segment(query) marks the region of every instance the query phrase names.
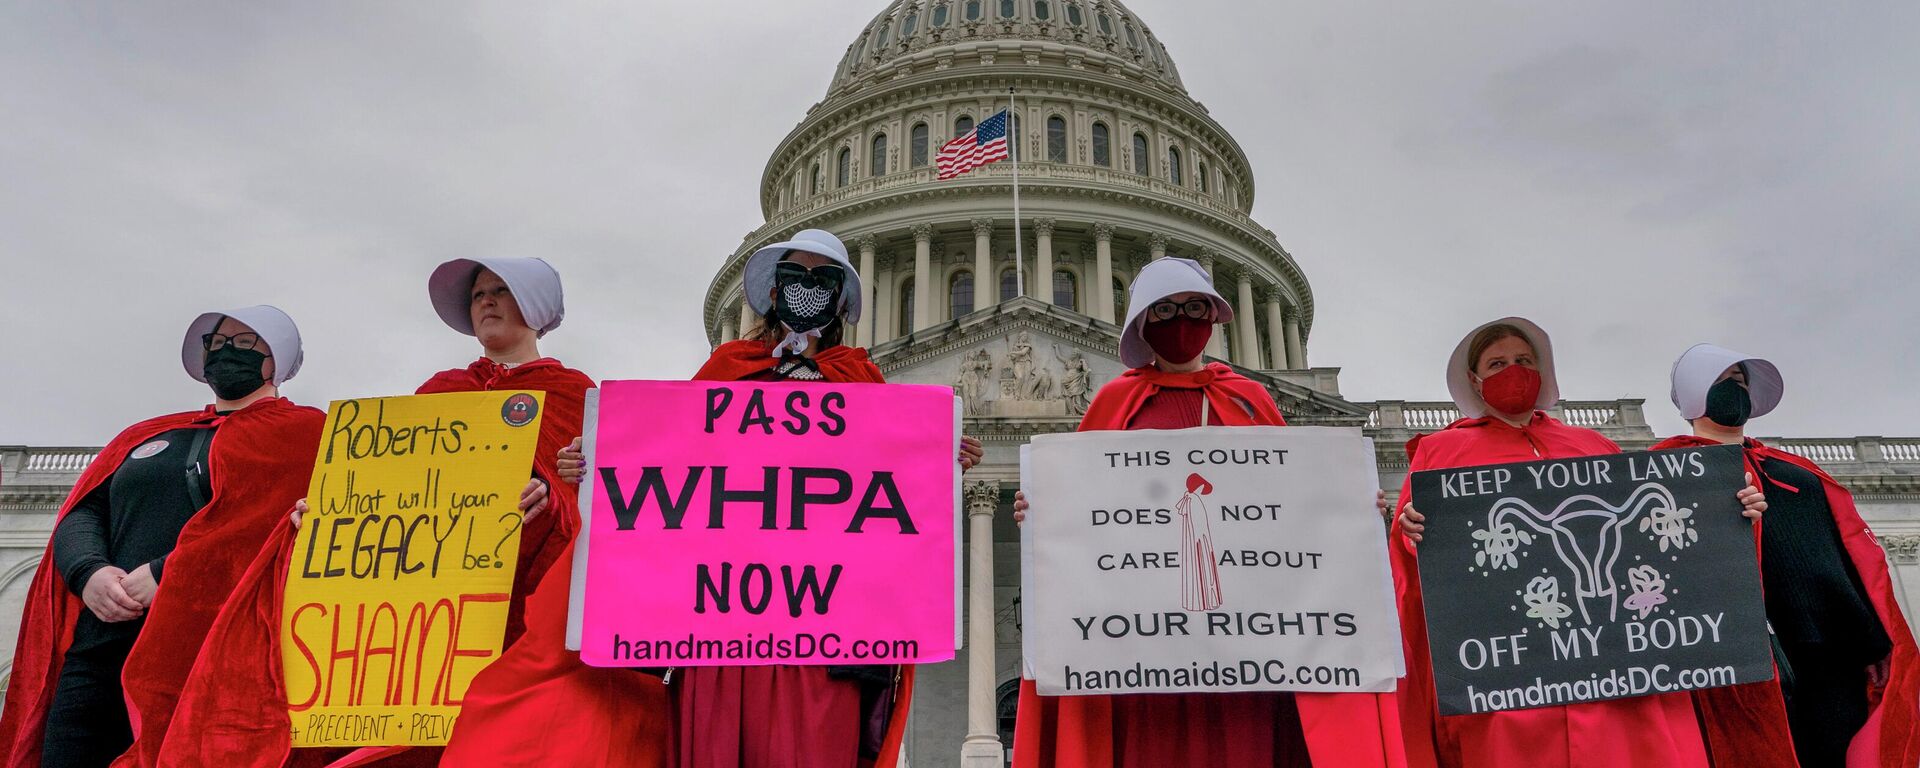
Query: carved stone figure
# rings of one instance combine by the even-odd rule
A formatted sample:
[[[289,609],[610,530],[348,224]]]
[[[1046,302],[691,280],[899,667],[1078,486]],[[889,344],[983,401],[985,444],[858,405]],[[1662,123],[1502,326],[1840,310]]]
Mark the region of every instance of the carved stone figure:
[[[1035,369],[1034,349],[1030,334],[1024,330],[1008,338],[1008,352],[1007,356],[1008,368],[1015,386],[1015,395],[1019,400],[1031,399],[1025,396]],[[1008,378],[1004,373],[1002,378]]]
[[[987,414],[989,401],[988,396],[992,382],[993,363],[991,353],[983,348],[965,355],[960,361],[959,380],[959,387],[968,415],[977,416]]]
[[[1060,386],[1060,393],[1069,412],[1076,415],[1084,415],[1090,403],[1091,383],[1091,373],[1082,351],[1075,349],[1065,356],[1061,356],[1058,345],[1055,345],[1055,355],[1063,361],[1064,372]]]

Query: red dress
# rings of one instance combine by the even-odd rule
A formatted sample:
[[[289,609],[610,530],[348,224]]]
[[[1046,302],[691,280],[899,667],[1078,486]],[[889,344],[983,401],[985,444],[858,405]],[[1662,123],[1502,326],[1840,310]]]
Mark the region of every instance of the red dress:
[[[1410,765],[1457,768],[1704,768],[1709,764],[1691,696],[1685,692],[1616,700],[1476,715],[1438,716],[1418,572],[1417,549],[1401,532],[1397,520],[1389,537],[1408,671],[1398,690]],[[1416,438],[1408,444],[1410,472],[1424,470],[1619,453],[1619,447],[1596,431],[1568,426],[1539,412],[1524,429],[1490,417],[1459,421],[1439,432]],[[1399,498],[1409,499],[1411,475]]]
[[[1147,694],[1103,696],[1040,697],[1031,680],[1022,680],[1012,757],[1016,768],[1163,768],[1182,765],[1233,768],[1402,766],[1399,727],[1391,694],[1249,693]],[[1100,429],[1174,429],[1199,426],[1204,401],[1209,425],[1282,425],[1284,421],[1264,388],[1217,363],[1195,373],[1169,374],[1150,367],[1132,369],[1101,389],[1082,421],[1080,431]]]

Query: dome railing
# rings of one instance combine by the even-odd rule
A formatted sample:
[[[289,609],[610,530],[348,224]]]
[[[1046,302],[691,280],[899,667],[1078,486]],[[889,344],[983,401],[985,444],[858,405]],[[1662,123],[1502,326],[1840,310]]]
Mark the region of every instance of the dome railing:
[[[1012,164],[1001,162],[980,168],[958,179],[938,182],[936,168],[928,166],[855,181],[844,187],[819,193],[780,209],[768,223],[747,236],[747,242],[754,242],[790,226],[792,222],[810,217],[822,211],[872,195],[896,191],[924,184],[946,184],[960,187],[978,185],[979,180],[990,180],[995,184],[1010,182],[1013,174]],[[1021,181],[1064,181],[1116,187],[1131,191],[1139,191],[1205,210],[1237,224],[1262,232],[1249,215],[1226,201],[1184,186],[1118,169],[1075,164],[1023,162],[1020,166]]]

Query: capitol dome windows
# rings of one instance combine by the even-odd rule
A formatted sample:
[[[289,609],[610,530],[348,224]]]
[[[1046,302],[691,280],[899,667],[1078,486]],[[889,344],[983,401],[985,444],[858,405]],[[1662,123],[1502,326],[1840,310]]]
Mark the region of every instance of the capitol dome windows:
[[[1183,184],[1183,172],[1181,155],[1177,148],[1168,148],[1168,181],[1178,187]]]
[[[935,7],[931,15],[930,24],[930,28],[942,28],[946,26],[949,18],[949,6],[943,2]]]
[[[1075,3],[1068,3],[1066,6],[1066,17],[1069,24],[1075,27],[1083,26],[1084,18],[1080,6]]]
[[[1000,272],[1000,301],[1004,302],[1012,300],[1017,297],[1020,280],[1015,268],[1009,267]]]
[[[1065,119],[1057,115],[1049,117],[1046,124],[1046,158],[1048,162],[1059,163],[1067,163],[1067,131]]]
[[[925,122],[914,124],[910,132],[910,166],[915,168],[922,167],[928,164],[929,152],[929,128]]]
[[[809,195],[818,195],[821,191],[823,179],[820,164],[816,162],[812,164],[809,176],[810,182]]]
[[[1051,17],[1050,3],[1046,0],[1035,0],[1034,5],[1034,18],[1039,21],[1050,21]]]
[[[965,7],[965,20],[969,22],[976,22],[981,19],[982,11],[982,0],[966,0]]]
[[[1055,270],[1053,277],[1052,284],[1054,304],[1069,310],[1078,311],[1077,290],[1077,283],[1075,275],[1069,270]]]
[[[1207,165],[1204,161],[1199,161],[1197,165],[1197,171],[1196,175],[1199,191],[1204,194],[1209,192],[1209,169]]]
[[[851,180],[851,154],[849,148],[843,148],[838,152],[836,170],[836,188],[842,188],[848,186]]]
[[[903,20],[901,31],[901,38],[904,40],[910,37],[916,32],[918,24],[918,11],[910,11]]]
[[[1002,19],[1011,19],[1015,17],[1017,4],[1015,0],[1000,0],[999,7],[999,14]]]
[[[1124,26],[1124,29],[1127,41],[1129,47],[1137,51],[1140,47],[1139,41],[1134,28],[1130,23]]]
[[[1145,176],[1150,175],[1149,160],[1149,148],[1147,138],[1141,133],[1134,133],[1133,138],[1133,152],[1134,172],[1138,175]]]
[[[958,138],[964,136],[973,130],[974,126],[974,121],[972,117],[967,115],[963,115],[955,119],[954,130],[954,138]]]
[[[872,141],[872,147],[870,167],[871,176],[878,177],[887,174],[887,161],[888,139],[886,133],[876,134]]]
[[[875,46],[877,54],[884,53],[884,50],[888,43],[890,28],[890,19],[886,22],[883,22],[878,28],[875,35]]]
[[[949,299],[949,318],[958,318],[972,312],[975,306],[974,295],[974,282],[972,273],[968,271],[961,271],[954,274],[950,282]]]
[[[1093,161],[1096,166],[1111,167],[1111,155],[1109,129],[1104,122],[1095,122],[1092,126],[1092,139]]]
[[[1097,14],[1097,23],[1101,34],[1111,37],[1113,33],[1112,23],[1110,17],[1104,12]]]

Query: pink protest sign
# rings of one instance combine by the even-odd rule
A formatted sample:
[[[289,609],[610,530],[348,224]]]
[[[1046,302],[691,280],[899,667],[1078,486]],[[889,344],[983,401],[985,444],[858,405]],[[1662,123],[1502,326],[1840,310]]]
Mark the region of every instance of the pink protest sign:
[[[576,553],[570,643],[595,666],[661,666],[874,664],[939,662],[954,658],[957,511],[956,400],[950,388],[875,384],[609,381],[590,396],[586,443],[591,467],[580,494],[583,525]]]

